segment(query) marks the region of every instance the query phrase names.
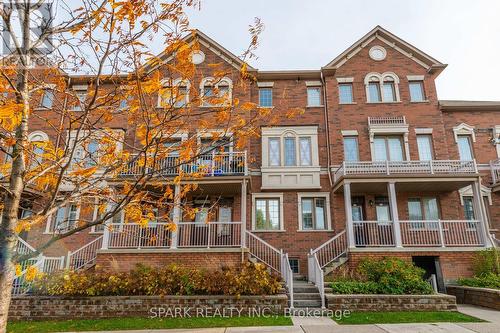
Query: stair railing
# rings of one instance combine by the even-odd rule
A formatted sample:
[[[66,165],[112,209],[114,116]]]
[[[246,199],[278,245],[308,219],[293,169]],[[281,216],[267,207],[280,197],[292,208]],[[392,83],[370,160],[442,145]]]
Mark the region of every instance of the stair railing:
[[[292,271],[287,253],[283,253],[282,249],[280,252],[281,256],[281,274],[286,284],[289,294],[290,308],[291,310],[294,306],[293,283],[293,271]]]
[[[103,235],[93,240],[82,247],[72,252],[68,252],[66,265],[68,269],[78,270],[84,267],[89,264],[94,262],[97,256],[97,250],[102,247]]]
[[[347,243],[346,231],[344,230],[315,249],[311,250],[311,254],[315,254],[316,255],[321,268],[323,268],[327,265],[333,261],[337,259],[346,253],[348,248]]]
[[[321,299],[321,306],[324,310],[325,306],[325,297],[324,276],[323,271],[317,258],[317,254],[312,252],[312,249],[311,252],[308,256],[308,280],[316,286],[319,292]]]
[[[247,230],[246,231],[246,245],[249,249],[249,253],[256,258],[278,273],[282,273],[282,252],[271,245],[259,237]]]

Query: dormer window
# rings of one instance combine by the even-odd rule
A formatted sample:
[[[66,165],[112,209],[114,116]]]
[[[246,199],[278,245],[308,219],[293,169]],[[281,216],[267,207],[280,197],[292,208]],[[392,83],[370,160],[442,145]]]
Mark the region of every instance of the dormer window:
[[[376,103],[385,102],[387,103],[400,101],[399,94],[399,79],[395,73],[387,72],[382,74],[376,73],[370,73],[365,77],[365,81],[367,98],[368,103]]]

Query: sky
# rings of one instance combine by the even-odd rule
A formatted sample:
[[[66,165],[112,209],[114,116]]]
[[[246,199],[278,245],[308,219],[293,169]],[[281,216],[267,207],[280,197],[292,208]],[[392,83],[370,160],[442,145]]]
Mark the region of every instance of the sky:
[[[500,100],[500,41],[500,0],[494,0],[342,0],[202,0],[201,10],[190,12],[191,25],[207,34],[236,55],[240,55],[249,43],[248,26],[253,23],[254,17],[259,17],[265,25],[260,44],[256,52],[259,58],[250,62],[253,67],[263,70],[319,69],[376,26],[380,25],[448,66],[436,81],[439,99],[484,100]]]

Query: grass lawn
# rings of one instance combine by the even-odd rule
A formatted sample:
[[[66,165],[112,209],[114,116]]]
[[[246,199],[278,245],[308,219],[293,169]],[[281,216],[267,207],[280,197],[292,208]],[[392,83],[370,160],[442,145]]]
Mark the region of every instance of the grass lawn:
[[[260,317],[245,317],[241,317],[223,318],[219,317],[211,318],[164,318],[160,319],[138,318],[122,318],[83,320],[49,321],[27,321],[9,322],[7,329],[7,333],[43,333],[56,332],[79,331],[116,330],[160,329],[226,327],[253,326],[282,326],[293,325],[291,319],[283,316],[272,316],[268,318]]]
[[[428,312],[352,312],[349,317],[344,317],[339,320],[334,319],[337,323],[349,325],[352,324],[378,324],[401,323],[423,323],[446,322],[483,322],[483,320],[457,312],[448,312],[430,311]]]

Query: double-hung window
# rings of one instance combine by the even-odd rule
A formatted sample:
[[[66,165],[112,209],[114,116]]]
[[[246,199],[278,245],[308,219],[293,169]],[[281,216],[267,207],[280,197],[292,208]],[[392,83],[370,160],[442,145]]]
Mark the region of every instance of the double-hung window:
[[[420,102],[425,101],[425,94],[424,90],[423,81],[410,81],[409,84],[410,96],[411,102]]]
[[[301,197],[301,208],[302,226],[302,230],[323,230],[327,229],[326,220],[327,222],[326,209],[326,199],[323,197]]]
[[[395,102],[396,100],[396,93],[394,79],[390,77],[386,77],[385,79],[384,77],[383,88],[383,101],[386,102]]]
[[[428,161],[433,160],[433,155],[432,136],[430,135],[417,135],[417,141],[419,157],[419,160],[424,161]]]
[[[48,109],[51,109],[53,105],[54,97],[54,91],[51,89],[44,89],[43,92],[41,100],[40,107]]]
[[[255,230],[280,230],[281,226],[280,219],[281,221],[280,210],[280,198],[255,198]]]
[[[314,87],[307,87],[307,106],[312,107],[317,107],[322,105],[321,100],[321,87],[317,86],[312,86]]]
[[[53,228],[54,232],[62,233],[70,230],[76,227],[78,219],[78,206],[75,204],[69,204],[69,205],[58,208],[56,212],[53,224]]]
[[[376,136],[374,139],[374,145],[373,143],[374,151],[374,155],[375,161],[404,161],[404,154],[403,141],[401,137],[397,136]]]
[[[75,89],[75,93],[76,99],[75,104],[73,107],[73,111],[83,111],[82,106],[84,106],[87,98],[87,89]]]
[[[412,198],[408,199],[408,209],[409,219],[411,222],[411,228],[422,228],[424,227],[436,229],[439,217],[439,210],[437,198],[433,197],[426,198]],[[434,221],[425,223],[421,222],[414,222],[417,221]]]
[[[343,138],[344,144],[344,160],[347,161],[352,162],[359,161],[359,156],[358,141],[357,137],[353,136],[347,136]]]
[[[460,135],[457,137],[457,141],[459,152],[460,161],[461,160],[465,160],[469,161],[474,159],[472,151],[471,138],[469,135]]]
[[[343,84],[339,84],[339,103],[342,104],[352,104],[353,102],[353,88],[352,83],[341,83]]]
[[[262,107],[272,107],[273,105],[273,89],[271,88],[265,87],[267,88],[259,88],[259,106]]]
[[[376,78],[372,78],[368,84],[368,93],[369,93],[368,97],[368,101],[371,102],[380,102],[382,101],[380,87],[380,81]]]

